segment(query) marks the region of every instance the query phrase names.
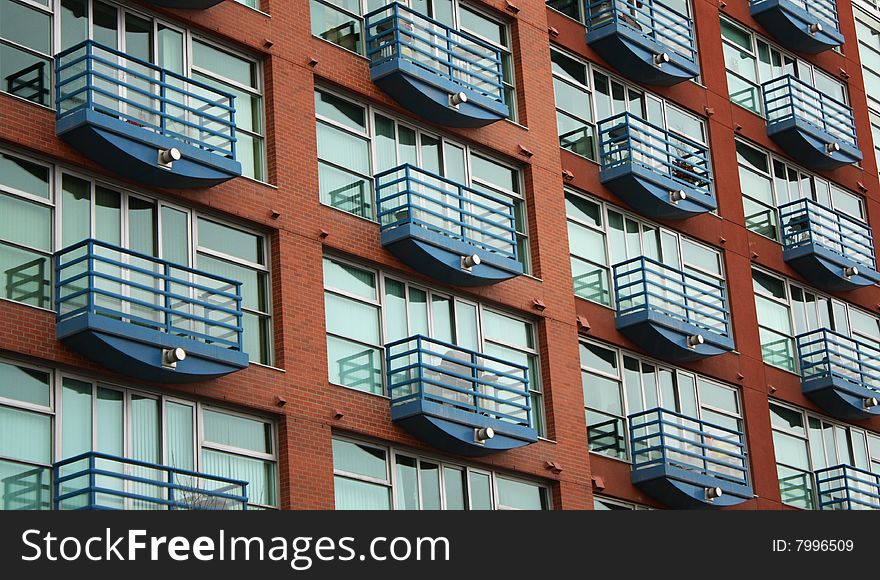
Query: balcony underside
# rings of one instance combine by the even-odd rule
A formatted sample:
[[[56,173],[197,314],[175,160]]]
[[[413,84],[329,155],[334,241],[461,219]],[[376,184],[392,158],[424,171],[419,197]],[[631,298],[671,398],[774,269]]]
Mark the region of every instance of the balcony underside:
[[[224,0],[148,0],[149,3],[158,6],[170,8],[200,10],[210,8],[222,2]]]
[[[710,476],[675,465],[666,463],[633,470],[632,475],[632,482],[648,495],[670,507],[682,509],[707,508],[718,508],[736,505],[754,497],[751,487]],[[721,488],[723,494],[719,497],[709,501],[706,496],[706,488]]]
[[[472,456],[484,456],[525,446],[537,441],[537,435],[534,429],[473,412],[447,404],[421,399],[416,399],[400,403],[392,403],[391,416],[393,421],[418,439],[438,449],[459,455]],[[481,444],[475,441],[475,431],[481,428],[492,428],[495,432],[494,437]]]
[[[717,203],[715,199],[681,181],[675,180],[637,162],[629,161],[610,168],[602,170],[600,176],[601,182],[616,195],[641,214],[654,219],[666,219],[675,220],[684,219],[717,209]],[[671,200],[671,192],[684,191],[686,199],[676,202]]]
[[[203,343],[192,339],[171,334],[96,314],[84,314],[61,321],[57,326],[57,338],[87,358],[116,372],[143,380],[165,383],[190,383],[208,380],[247,368],[249,359],[246,353]],[[184,348],[187,357],[173,369],[163,366],[163,349]]]
[[[480,286],[494,284],[521,275],[523,271],[521,263],[511,258],[502,256],[416,224],[405,224],[382,232],[381,237],[381,244],[398,258],[416,270],[446,284],[458,286]],[[478,255],[482,263],[474,266],[468,271],[462,268],[462,257]]]
[[[209,188],[241,175],[241,165],[236,161],[125,121],[93,110],[82,110],[65,116],[57,121],[56,132],[58,136],[95,162],[116,173],[143,184],[165,188]],[[170,170],[159,164],[159,151],[177,148],[181,154],[181,159],[174,161]]]
[[[853,290],[858,288],[880,283],[880,275],[869,267],[844,256],[831,251],[822,245],[814,243],[809,243],[790,249],[786,249],[783,254],[783,259],[813,285],[825,290],[837,292]],[[857,269],[858,274],[847,277],[843,270],[853,267]]]
[[[815,54],[842,45],[845,37],[830,23],[821,21],[802,8],[787,0],[765,0],[757,4],[753,4],[750,9],[751,16],[761,24],[781,44],[789,49],[801,52]],[[823,29],[814,33],[810,33],[810,27],[818,23]]]
[[[665,314],[649,310],[643,310],[616,317],[616,328],[629,339],[652,355],[670,362],[682,362],[699,360],[707,357],[714,356],[733,350],[733,339],[706,330],[689,323],[677,320]],[[704,338],[705,343],[692,347],[688,345],[688,337],[701,334]]]
[[[628,78],[646,84],[669,86],[694,78],[700,74],[699,65],[687,59],[663,44],[642,34],[626,24],[613,22],[593,29],[587,32],[587,43],[609,63]],[[654,57],[661,54],[667,54],[670,61],[659,66],[654,63]]]
[[[878,397],[878,392],[860,383],[841,376],[826,376],[813,377],[802,381],[802,392],[815,404],[836,418],[846,420],[862,420],[880,416],[880,406],[873,406],[866,408],[865,400],[871,398]]]
[[[406,60],[400,59],[391,59],[371,66],[371,79],[382,90],[406,109],[438,125],[454,127],[481,127],[506,118],[509,114],[509,109],[505,104],[465,87]],[[468,101],[452,107],[449,97],[464,92]]]
[[[768,122],[767,129],[767,135],[792,157],[810,168],[822,170],[831,170],[861,161],[862,155],[858,149],[821,129],[796,116],[776,121]],[[829,152],[828,146],[835,143],[839,146],[839,150]]]

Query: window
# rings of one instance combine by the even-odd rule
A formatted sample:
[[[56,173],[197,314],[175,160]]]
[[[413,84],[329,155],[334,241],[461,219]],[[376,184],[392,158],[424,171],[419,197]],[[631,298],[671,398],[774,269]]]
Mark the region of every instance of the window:
[[[761,84],[785,75],[791,75],[823,93],[843,103],[847,103],[847,94],[845,85],[806,62],[796,58],[774,47],[748,30],[722,17],[721,29],[727,78],[731,101],[759,115],[763,114],[763,100],[761,92]]]
[[[488,43],[500,51],[505,102],[510,110],[509,119],[517,121],[515,80],[510,28],[507,24],[457,0],[400,0],[402,4],[449,27],[468,33]],[[310,5],[312,34],[358,54],[365,54],[364,39],[364,16],[389,4],[384,0],[311,0]]]
[[[119,457],[246,481],[249,503],[256,507],[278,507],[276,466],[277,460],[274,427],[269,421],[176,398],[123,388],[112,385],[66,376],[61,380],[60,401],[60,447],[58,459],[72,458],[84,453],[95,451]],[[113,502],[120,507],[131,507],[123,497],[106,495],[101,503]],[[149,496],[155,493],[154,488],[142,490]]]
[[[323,90],[315,90],[319,177],[319,193],[321,203],[375,221],[373,175],[405,163],[409,163],[476,190],[509,200],[514,204],[514,216],[517,235],[517,255],[525,270],[529,272],[529,248],[526,226],[527,220],[519,170],[465,145],[427,131]]]
[[[578,0],[546,0],[546,5],[551,8],[558,11],[567,16],[580,22],[584,22],[583,9],[583,2]]]
[[[46,370],[0,361],[0,510],[51,510],[52,420],[51,410],[52,404],[51,374]]]
[[[51,254],[53,246],[53,218],[52,171],[49,166],[0,151],[0,277],[0,297],[42,308],[52,308],[52,271]]]
[[[815,476],[816,471],[843,465],[847,465],[876,474],[880,474],[880,436],[855,427],[831,421],[796,408],[771,401],[770,414],[780,490],[783,503],[806,509],[816,509],[819,505]]]
[[[873,14],[858,8],[854,10],[860,58],[862,63],[865,88],[869,107],[876,111],[880,111],[880,20],[875,9]]]
[[[265,237],[197,214],[185,208],[134,193],[63,170],[60,179],[61,249],[90,237],[140,253],[156,257],[242,282],[243,346],[251,361],[266,364],[272,364],[272,339],[267,241]]]
[[[622,510],[626,511],[641,510],[648,510],[653,509],[648,507],[633,503],[599,496],[594,496],[594,510],[599,511],[615,511]]]
[[[869,110],[869,117],[871,125],[872,140],[874,145],[875,153],[875,158],[879,168],[880,166],[880,114],[874,112]]]
[[[676,232],[641,221],[605,203],[589,199],[568,191],[566,197],[569,238],[575,295],[582,298],[610,307],[612,303],[612,267],[627,260],[642,256],[656,260],[671,267],[716,280],[719,284],[724,282],[720,252],[716,250],[685,238]]]
[[[598,160],[598,140],[596,123],[620,114],[628,112],[672,133],[708,146],[708,135],[705,120],[669,103],[657,96],[620,80],[574,57],[553,49],[551,55],[557,113],[557,124],[560,140],[560,147],[592,160]]]
[[[550,510],[548,489],[540,484],[477,468],[447,462],[377,445],[335,437],[333,441],[334,481],[336,510],[491,510],[495,509]]]
[[[480,304],[440,292],[332,258],[324,258],[325,308],[329,374],[330,383],[381,395],[385,394],[383,363],[384,344],[418,334],[525,366],[529,369],[533,427],[543,436],[544,430],[542,392],[534,327],[531,323],[488,308]]]
[[[748,229],[780,242],[782,232],[777,208],[788,203],[802,199],[810,199],[825,207],[838,211],[863,222],[867,222],[864,199],[845,190],[833,183],[802,170],[787,162],[772,156],[765,151],[738,140],[736,146],[740,181]]]
[[[870,344],[880,342],[880,319],[839,300],[827,297],[778,277],[753,268],[752,274],[763,359],[765,363],[782,368],[791,372],[796,372],[795,350],[795,337],[806,332],[824,328],[864,341]]]
[[[0,0],[0,90],[12,95],[46,106],[51,106],[51,86],[53,55],[51,22],[52,18],[48,0]]]
[[[580,342],[580,358],[589,448],[593,452],[624,460],[630,457],[627,416],[660,407],[736,431],[742,431],[742,412],[738,390],[701,376],[633,356],[617,349],[590,342]]]
[[[65,50],[89,38],[108,47],[119,50],[132,57],[152,63],[171,71],[205,83],[235,96],[236,118],[236,159],[241,162],[244,176],[265,181],[265,173],[261,73],[259,63],[254,59],[225,48],[180,27],[102,0],[60,0],[56,21],[61,41],[60,50]]]

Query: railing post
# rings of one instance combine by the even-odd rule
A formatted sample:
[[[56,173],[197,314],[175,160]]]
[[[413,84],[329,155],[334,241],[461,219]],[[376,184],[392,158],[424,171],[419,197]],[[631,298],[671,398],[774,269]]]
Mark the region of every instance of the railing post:
[[[170,274],[170,265],[167,261],[163,263],[164,282],[163,286],[164,288],[164,303],[165,307],[164,318],[164,327],[166,333],[171,334],[172,326],[171,301]]]
[[[95,247],[94,240],[90,239],[86,244],[87,257],[86,261],[88,269],[87,282],[87,313],[91,314],[95,312],[95,255],[94,257]]]
[[[480,387],[479,381],[480,377],[480,373],[477,360],[477,353],[470,351],[471,370],[471,374],[474,379],[472,383],[474,392],[472,396],[476,413],[479,413],[481,408],[480,395],[479,391]]]
[[[166,105],[167,91],[166,89],[167,85],[167,78],[166,69],[162,68],[160,70],[160,84],[159,88],[160,106],[160,131],[162,135],[166,135],[166,129],[167,109]]]
[[[168,510],[170,511],[174,510],[175,495],[173,475],[173,469],[168,469],[166,472],[167,476],[168,490]]]
[[[89,475],[89,491],[88,495],[89,501],[89,505],[88,509],[95,509],[97,503],[96,480],[96,476],[95,472],[96,466],[96,458],[94,452],[93,452],[88,455]]]
[[[425,394],[424,389],[424,369],[422,341],[421,335],[416,336],[417,372],[419,395],[419,399],[424,399]]]

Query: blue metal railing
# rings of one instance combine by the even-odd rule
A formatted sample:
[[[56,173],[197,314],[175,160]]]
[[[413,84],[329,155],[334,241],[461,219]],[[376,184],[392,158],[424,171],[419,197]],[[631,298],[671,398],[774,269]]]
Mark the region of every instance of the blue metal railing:
[[[874,392],[874,396],[880,397],[880,346],[876,342],[872,344],[852,338],[826,328],[822,328],[799,335],[796,340],[799,355],[801,376],[804,381],[818,379],[838,379],[850,382],[857,386]]]
[[[58,120],[81,110],[93,110],[215,154],[235,159],[236,149],[234,96],[204,83],[178,74],[89,40],[76,45],[56,55],[56,113]]]
[[[242,305],[241,282],[214,275],[92,239],[87,239],[56,253],[56,315],[59,323],[83,314],[97,314],[198,341],[236,350],[242,350]]]
[[[396,59],[402,59],[465,88],[505,104],[503,77],[500,49],[474,36],[454,29],[440,22],[422,15],[397,2],[393,2],[366,15],[367,55],[373,66]]]
[[[500,196],[478,191],[409,164],[405,164],[375,175],[379,220],[382,231],[408,224],[418,225],[507,258],[517,260],[515,219],[513,202]]]
[[[386,344],[386,366],[389,394],[393,406],[421,399],[518,425],[531,427],[531,418],[528,367],[514,363],[420,335],[416,335]]]
[[[766,119],[768,123],[785,121],[792,118],[800,119],[857,149],[858,143],[852,109],[847,105],[822,92],[791,75],[785,75],[762,84],[762,88]]]
[[[708,147],[683,136],[669,132],[630,113],[625,112],[603,120],[599,124],[601,162],[603,170],[611,169],[621,164],[632,162],[640,164],[681,184],[690,190],[711,197],[711,169],[708,157]]]
[[[748,464],[743,433],[662,408],[657,408],[629,415],[633,471],[659,466],[673,466],[702,475],[739,485],[749,486]]]
[[[692,19],[658,0],[599,0],[592,3],[587,0],[587,30],[591,31],[610,24],[623,24],[649,38],[660,43],[692,62],[696,62],[697,53]]]
[[[730,337],[730,325],[726,289],[723,283],[709,277],[679,270],[642,255],[613,266],[618,318],[641,311],[656,312],[725,337]]]
[[[787,1],[817,18],[822,21],[823,28],[826,24],[836,30],[839,30],[838,14],[835,0],[787,0]],[[750,5],[758,5],[767,0],[750,0]]]
[[[89,452],[57,462],[54,466],[54,509],[62,510],[245,510],[248,502],[247,491],[248,482],[95,452]]]
[[[865,223],[841,212],[830,209],[812,200],[802,199],[779,207],[782,226],[782,242],[786,251],[811,243],[820,245],[835,253],[876,270],[876,261],[871,228]]]
[[[819,501],[819,510],[880,510],[880,475],[848,465],[841,465],[815,471],[816,484]]]

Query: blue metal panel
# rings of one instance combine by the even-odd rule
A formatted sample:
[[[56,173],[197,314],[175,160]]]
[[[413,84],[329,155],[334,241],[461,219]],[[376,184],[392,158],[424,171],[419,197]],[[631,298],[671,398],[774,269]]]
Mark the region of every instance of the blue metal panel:
[[[480,127],[505,118],[510,114],[505,101],[500,50],[477,37],[456,30],[396,2],[365,15],[367,56],[371,62],[371,79],[385,92],[405,108],[437,124],[456,127]],[[465,100],[456,104],[449,98],[463,93]]]
[[[90,41],[86,41],[56,55],[56,133],[92,160],[126,177],[152,186],[175,188],[200,188],[211,187],[241,174],[241,165],[235,160],[236,150],[234,96],[192,79],[187,78]],[[181,158],[166,164],[160,159],[160,152],[177,149]]]
[[[122,374],[156,382],[183,383],[203,381],[246,368],[249,358],[242,350],[242,334],[241,283],[93,240],[86,240],[60,251],[56,256],[56,333],[59,340],[88,358]],[[183,347],[187,357],[173,367],[163,363],[163,351]]]
[[[517,259],[515,219],[512,200],[469,188],[433,173],[406,164],[375,175],[377,202],[382,244],[397,257],[417,270],[445,283],[461,286],[478,286],[496,283],[522,274],[523,268]],[[462,258],[477,255],[482,263],[465,268]]]
[[[845,37],[839,30],[837,8],[834,0],[750,0],[750,14],[784,46],[795,51],[810,53],[818,53],[842,45]]]
[[[880,275],[876,270],[876,262],[871,228],[865,223],[840,212],[825,207],[811,200],[804,199],[779,207],[782,228],[783,256],[786,261],[815,286],[832,291],[845,291],[880,283]]]
[[[697,56],[692,19],[668,6],[659,0],[599,0],[592,3],[588,0],[586,4],[587,24],[587,43],[615,68],[627,77],[640,83],[659,85],[672,85],[698,76],[700,72]]]
[[[815,477],[820,510],[880,510],[880,475],[848,465],[844,464],[815,471]]]
[[[642,256],[618,264],[613,267],[617,310],[616,327],[631,340],[653,355],[665,360],[677,362],[695,360],[724,353],[733,349],[734,344],[730,329],[729,313],[725,288],[722,283],[707,277],[678,270],[652,259]],[[702,336],[702,344],[689,344],[689,337]]]
[[[246,510],[248,501],[247,492],[248,482],[95,452],[89,452],[57,462],[53,467],[54,483],[54,510]]]
[[[439,449],[462,455],[479,456],[516,448],[535,442],[538,436],[532,424],[527,367],[423,336],[417,335],[386,344],[386,366],[392,419],[413,435]],[[481,442],[476,440],[476,429],[491,428],[495,436]]]
[[[629,113],[622,113],[599,122],[599,133],[601,166],[600,179],[608,188],[640,213],[654,219],[683,219],[711,211],[718,207],[712,187],[712,179],[707,147],[685,137],[671,133]]]
[[[632,482],[653,497],[673,507],[686,508],[718,507],[735,505],[753,497],[743,433],[661,408],[650,410],[630,415],[629,420],[632,457]],[[706,489],[721,488],[722,496],[715,498],[707,497]]]
[[[162,7],[193,10],[201,10],[210,8],[222,2],[224,0],[146,0],[151,4]]]
[[[880,345],[867,343],[824,328],[799,335],[796,339],[802,380],[802,392],[816,404],[834,417],[847,420],[860,420],[880,415],[880,405],[873,404],[875,399],[880,399]]]
[[[859,149],[852,109],[847,105],[819,91],[791,75],[786,75],[762,84],[764,107],[767,123],[767,134],[793,158],[812,168],[823,170],[828,170],[859,162],[863,156]]]

